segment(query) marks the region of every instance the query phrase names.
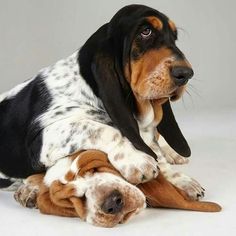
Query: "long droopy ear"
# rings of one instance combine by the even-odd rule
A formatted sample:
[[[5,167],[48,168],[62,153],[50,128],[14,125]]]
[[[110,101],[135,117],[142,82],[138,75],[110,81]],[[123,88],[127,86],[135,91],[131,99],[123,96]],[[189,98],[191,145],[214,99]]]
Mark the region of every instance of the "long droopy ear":
[[[122,61],[117,54],[111,39],[107,34],[107,24],[98,30],[86,43],[80,51],[79,61],[81,74],[92,88],[95,93],[102,100],[103,104],[113,123],[120,131],[125,136],[129,139],[136,148],[156,158],[155,153],[148,147],[140,136],[137,122],[134,117],[132,110],[127,101],[124,87],[125,79],[118,71],[123,71],[121,67]],[[91,72],[85,70],[90,68]]]
[[[112,48],[109,48],[109,45],[104,45],[102,52],[102,54],[98,55],[95,61],[92,65],[92,70],[99,89],[99,95],[102,100],[106,110],[111,118],[116,127],[120,130],[122,134],[128,138],[133,144],[136,148],[149,154],[156,157],[152,150],[145,144],[140,135],[137,122],[134,117],[133,113],[126,100],[124,92],[122,88],[119,76],[116,70],[115,60],[112,54]]]
[[[187,157],[191,156],[191,151],[189,146],[180,129],[175,119],[170,103],[170,101],[168,101],[162,105],[163,113],[163,117],[160,123],[157,127],[157,129],[162,136],[163,136],[166,141],[176,152],[182,156]]]

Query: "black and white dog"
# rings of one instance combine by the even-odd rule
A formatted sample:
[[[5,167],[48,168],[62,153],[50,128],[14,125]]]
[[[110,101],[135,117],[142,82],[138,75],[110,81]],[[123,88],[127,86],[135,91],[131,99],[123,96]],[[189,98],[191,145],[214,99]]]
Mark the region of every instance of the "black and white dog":
[[[177,32],[175,24],[164,15],[156,10],[142,5],[131,5],[121,9],[111,20],[96,31],[88,40],[81,49],[65,59],[59,61],[53,65],[43,69],[33,78],[19,85],[0,96],[0,184],[2,188],[11,187],[17,179],[22,179],[32,174],[43,172],[51,166],[51,179],[57,179],[63,172],[63,165],[54,165],[60,160],[81,149],[97,149],[107,153],[110,161],[126,180],[135,184],[149,180],[158,175],[159,168],[163,172],[167,179],[180,188],[186,191],[194,200],[203,196],[203,191],[200,185],[193,179],[181,173],[174,171],[168,162],[170,157],[164,157],[156,139],[159,132],[178,154],[173,162],[186,162],[184,156],[190,156],[190,149],[176,122],[171,109],[169,101],[178,99],[181,95],[187,82],[194,75],[191,67],[181,51],[176,47]]]

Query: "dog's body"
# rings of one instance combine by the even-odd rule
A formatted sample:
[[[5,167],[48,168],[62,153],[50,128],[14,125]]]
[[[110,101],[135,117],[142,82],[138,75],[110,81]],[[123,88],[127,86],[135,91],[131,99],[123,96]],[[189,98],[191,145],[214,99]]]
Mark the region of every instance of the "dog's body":
[[[135,90],[135,82],[128,79],[137,102],[137,113],[125,104],[125,99],[120,95],[127,92],[127,81],[112,79],[106,73],[118,65],[110,65],[109,55],[111,48],[107,49],[107,45],[102,37],[107,24],[94,33],[96,37],[92,37],[80,51],[57,63],[40,71],[37,76],[12,90],[0,96],[0,167],[2,187],[7,187],[13,178],[24,178],[32,174],[43,172],[50,167],[55,167],[54,173],[53,180],[63,174],[63,166],[54,165],[57,161],[79,150],[90,149],[98,149],[108,154],[108,159],[117,170],[131,183],[135,184],[149,180],[158,175],[158,166],[168,180],[188,193],[194,200],[203,196],[203,190],[194,180],[181,173],[176,173],[166,161],[156,140],[157,126],[166,116],[162,120],[162,113],[166,110],[162,108],[162,104],[168,101],[169,96],[175,97],[179,94],[174,93],[181,87],[168,90],[168,98],[165,94],[165,86],[173,84],[168,77],[168,82],[163,83],[161,87],[163,94],[155,100],[140,100],[139,92]],[[161,57],[157,68],[149,74],[152,78],[161,76],[161,70],[167,70],[169,65],[175,64],[175,57],[170,53],[170,49],[178,53],[177,59],[182,58],[182,54],[172,46],[164,52],[157,50]],[[152,11],[160,17],[164,23],[160,23],[158,20],[148,19],[155,29],[175,30],[172,23],[166,23],[166,18],[160,13],[152,9],[141,6],[134,5],[125,9],[127,11],[133,10],[136,15],[140,13],[140,9],[145,9],[143,16],[146,20],[147,12]],[[137,51],[137,45],[131,44],[135,51],[132,55],[131,68],[133,65],[133,71],[137,71],[136,64],[139,56],[147,54]],[[112,30],[117,18],[121,18],[120,13],[111,22],[107,32],[116,35]],[[104,75],[100,76],[103,64],[107,64],[109,68],[103,70]],[[98,37],[102,42],[100,46],[94,45]],[[169,134],[164,138],[173,140],[174,134]],[[174,141],[182,145],[186,144],[178,139]],[[151,157],[157,155],[158,163]],[[119,54],[117,46],[113,50]],[[128,85],[128,95],[131,89]],[[161,135],[163,129],[160,124]],[[110,44],[111,39],[107,36]],[[164,137],[167,132],[163,131]],[[153,94],[149,91],[149,95]]]
[[[15,178],[24,178],[34,173],[41,172],[46,168],[50,167],[55,164],[57,160],[69,155],[78,150],[95,148],[110,154],[109,156],[111,161],[116,168],[120,170],[119,164],[123,164],[131,165],[132,160],[137,163],[140,155],[145,162],[145,155],[134,148],[126,138],[122,136],[118,129],[114,128],[110,119],[100,99],[96,97],[83,78],[79,75],[77,62],[78,52],[67,58],[58,62],[54,65],[41,70],[35,78],[18,86],[2,96],[2,101],[0,107],[1,118],[0,129],[7,132],[1,132],[1,157],[7,157],[5,162],[0,162],[0,168],[4,175]],[[140,131],[146,143],[150,146],[155,144],[153,141],[155,125],[151,125],[144,127],[140,127]],[[128,155],[131,161],[125,159],[125,163],[122,162],[122,157]],[[36,102],[41,105],[39,107],[35,106]],[[129,154],[124,155],[122,150]],[[36,100],[34,103],[34,96],[37,96]],[[20,151],[16,148],[21,147]],[[134,156],[131,160],[130,155]],[[160,153],[157,153],[160,158]]]

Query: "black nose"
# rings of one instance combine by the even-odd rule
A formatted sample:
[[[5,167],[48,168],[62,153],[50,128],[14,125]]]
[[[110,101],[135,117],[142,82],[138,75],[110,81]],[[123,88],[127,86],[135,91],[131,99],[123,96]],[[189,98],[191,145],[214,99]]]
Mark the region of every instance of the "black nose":
[[[171,75],[174,80],[174,81],[177,86],[181,86],[187,83],[189,79],[191,79],[192,78],[194,73],[192,69],[190,67],[178,66],[174,66],[176,67],[172,67],[171,71]]]
[[[122,194],[117,190],[115,190],[107,197],[101,207],[102,211],[107,214],[114,214],[119,213],[122,209],[124,205],[122,197]]]

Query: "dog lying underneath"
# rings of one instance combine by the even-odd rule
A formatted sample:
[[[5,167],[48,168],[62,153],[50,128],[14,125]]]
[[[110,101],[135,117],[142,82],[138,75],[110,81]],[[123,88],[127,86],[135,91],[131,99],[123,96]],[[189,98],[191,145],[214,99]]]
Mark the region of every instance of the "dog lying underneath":
[[[84,220],[97,226],[112,227],[119,223],[123,223],[146,207],[146,201],[148,206],[153,207],[161,207],[181,209],[210,212],[216,212],[222,209],[217,203],[193,201],[189,198],[185,192],[179,189],[166,180],[160,172],[157,178],[148,182],[140,184],[136,186],[129,183],[123,179],[121,175],[110,163],[105,153],[97,150],[87,150],[78,152],[56,163],[59,170],[61,166],[68,166],[67,170],[63,169],[63,172],[53,180],[51,175],[54,175],[54,168],[49,169],[45,174],[32,175],[27,179],[25,184],[20,187],[15,194],[15,198],[21,205],[32,208],[38,208],[42,213],[62,216],[79,217]]]

